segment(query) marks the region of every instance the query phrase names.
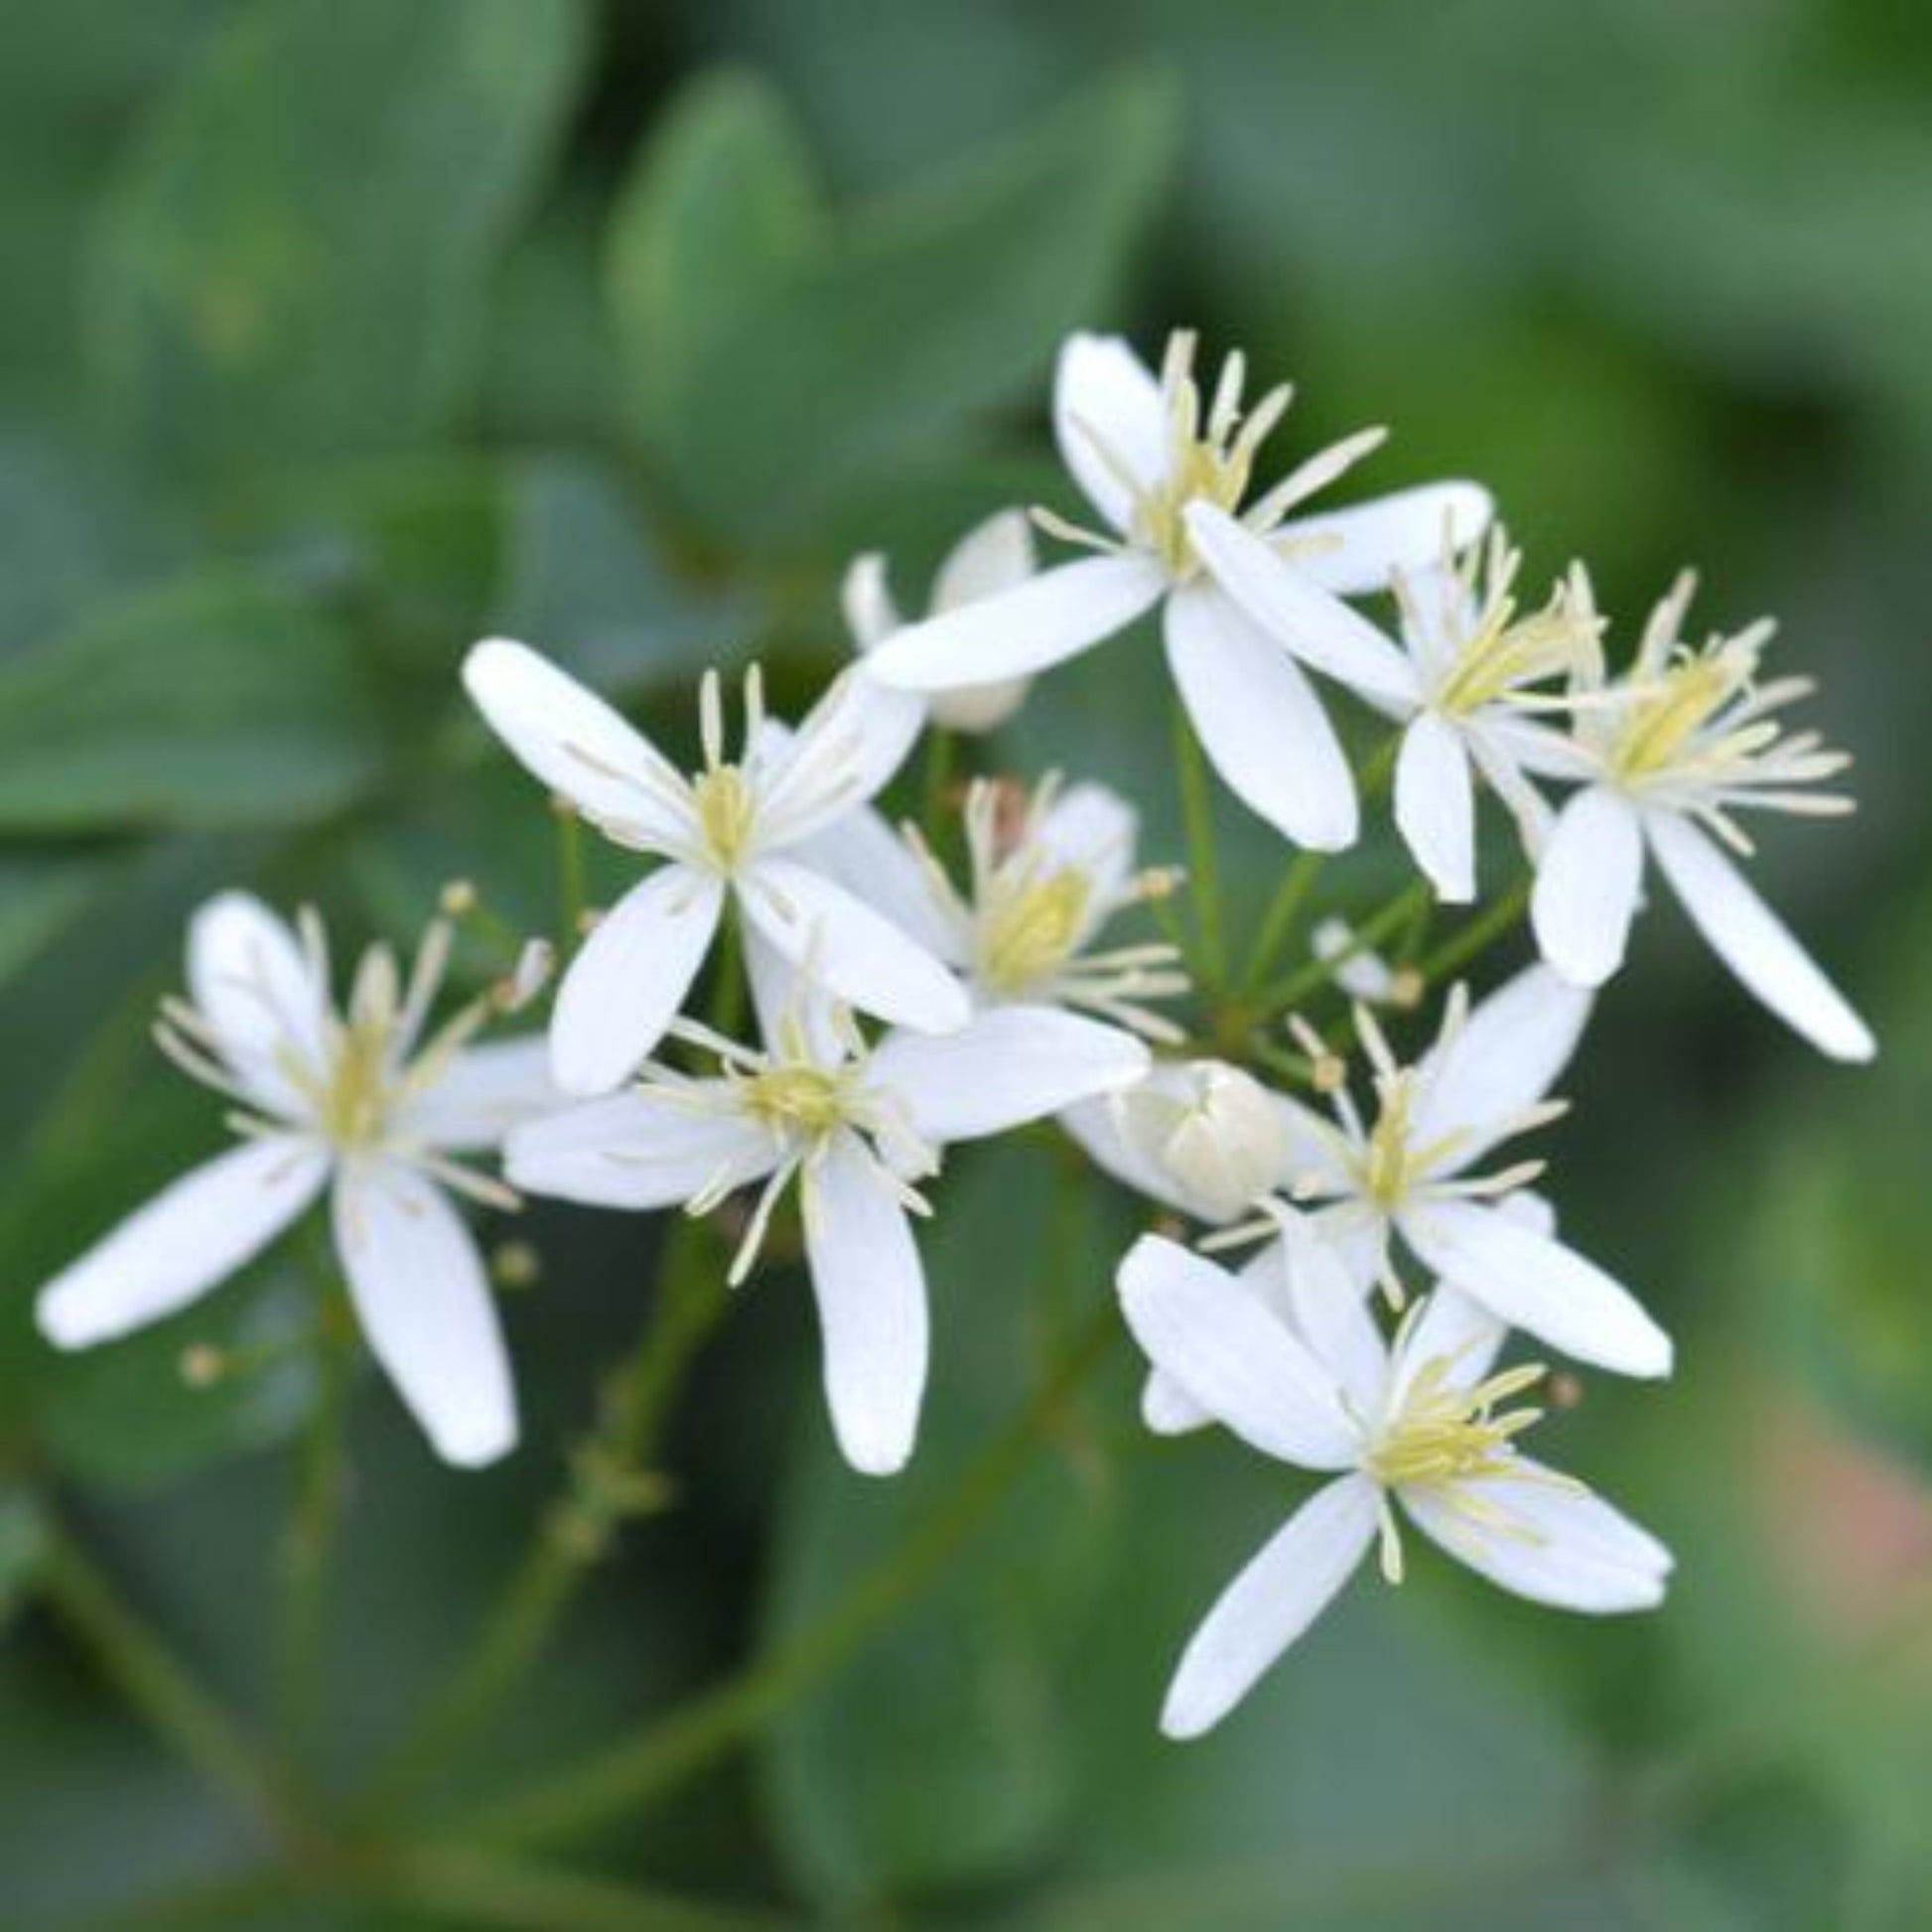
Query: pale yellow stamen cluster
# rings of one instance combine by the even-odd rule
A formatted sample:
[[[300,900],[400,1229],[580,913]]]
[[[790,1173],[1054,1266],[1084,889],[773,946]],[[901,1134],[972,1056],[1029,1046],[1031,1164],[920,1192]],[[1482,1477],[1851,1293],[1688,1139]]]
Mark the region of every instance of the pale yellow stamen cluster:
[[[742,763],[725,760],[722,687],[717,671],[706,672],[700,694],[702,745],[706,767],[691,779],[691,797],[706,861],[722,874],[734,872],[750,853],[757,827],[757,795]],[[761,675],[755,665],[746,677],[746,745],[749,753],[760,734],[763,718]]]

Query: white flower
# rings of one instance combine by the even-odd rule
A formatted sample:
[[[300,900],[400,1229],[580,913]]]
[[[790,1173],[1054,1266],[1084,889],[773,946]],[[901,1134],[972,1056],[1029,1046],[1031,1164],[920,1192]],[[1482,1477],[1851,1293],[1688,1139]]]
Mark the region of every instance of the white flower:
[[[1587,1363],[1638,1376],[1666,1375],[1673,1359],[1669,1339],[1625,1288],[1560,1241],[1502,1211],[1499,1200],[1533,1181],[1544,1166],[1535,1160],[1480,1173],[1477,1165],[1499,1144],[1559,1116],[1564,1104],[1543,1098],[1574,1050],[1588,1013],[1588,997],[1541,966],[1529,968],[1471,1011],[1460,987],[1451,994],[1437,1042],[1418,1064],[1400,1066],[1372,1014],[1357,1008],[1355,1026],[1372,1065],[1375,1113],[1364,1118],[1344,1086],[1333,1094],[1334,1123],[1284,1099],[1305,1130],[1294,1196],[1320,1204],[1317,1220],[1360,1286],[1380,1282],[1394,1303],[1403,1295],[1389,1249],[1397,1237],[1425,1268],[1489,1309],[1497,1317]]]
[[[705,769],[687,778],[670,765],[635,729],[581,684],[520,643],[490,639],[472,648],[463,667],[469,693],[515,757],[617,844],[666,861],[610,909],[569,964],[558,989],[550,1036],[556,1081],[569,1092],[589,1095],[616,1088],[657,1043],[685,997],[717,933],[728,893],[754,931],[794,964],[809,956],[829,989],[864,1012],[921,1030],[942,1031],[964,1023],[969,1005],[952,976],[889,921],[801,859],[796,849],[874,794],[900,764],[921,723],[918,706],[852,673],[838,680],[793,734],[767,727],[757,670],[747,678],[745,751],[739,762],[725,760],[722,694],[716,672],[706,673],[700,698]]]
[[[1694,924],[1747,990],[1821,1051],[1839,1060],[1867,1061],[1876,1049],[1869,1030],[1721,849],[1748,855],[1754,848],[1733,814],[1750,809],[1823,816],[1852,810],[1849,798],[1808,788],[1843,771],[1848,756],[1825,749],[1815,732],[1787,734],[1773,715],[1814,689],[1808,678],[1756,679],[1773,626],[1765,620],[1692,650],[1679,640],[1694,581],[1687,573],[1654,610],[1628,675],[1608,681],[1598,666],[1579,680],[1572,742],[1545,758],[1547,771],[1585,785],[1564,807],[1542,853],[1532,903],[1533,922],[1544,957],[1578,985],[1599,986],[1619,969],[1640,896],[1644,849],[1648,848]]]
[[[940,615],[1018,585],[1034,574],[1035,560],[1030,522],[1022,511],[1001,511],[971,529],[942,561],[933,584],[928,614]],[[848,569],[841,592],[848,627],[862,652],[869,652],[902,626],[903,621],[891,594],[885,557],[875,552],[858,557]],[[1023,703],[1031,680],[1025,676],[951,689],[933,696],[927,709],[931,722],[940,728],[968,734],[988,734],[1014,715]]]
[[[156,1033],[167,1052],[192,1075],[234,1101],[243,1144],[176,1180],[41,1291],[37,1318],[49,1339],[68,1349],[93,1345],[175,1313],[241,1267],[329,1188],[336,1248],[353,1306],[372,1351],[445,1459],[471,1466],[500,1457],[517,1439],[513,1393],[492,1296],[476,1245],[444,1189],[498,1206],[516,1203],[503,1185],[458,1165],[451,1156],[493,1149],[511,1125],[555,1102],[540,1039],[469,1045],[488,1007],[479,1002],[424,1036],[450,944],[447,924],[432,923],[406,982],[386,946],[364,953],[344,1012],[333,1009],[321,924],[305,913],[298,935],[251,896],[229,892],[202,906],[190,925],[187,972],[193,1001],[169,1000]]]
[[[1523,762],[1554,735],[1528,714],[1562,708],[1567,698],[1545,688],[1558,676],[1581,676],[1599,661],[1598,625],[1580,575],[1559,586],[1541,609],[1521,616],[1511,593],[1521,559],[1497,527],[1486,546],[1470,546],[1458,566],[1451,551],[1435,570],[1393,576],[1412,684],[1404,703],[1388,707],[1405,719],[1394,778],[1395,820],[1411,852],[1445,902],[1467,902],[1476,896],[1474,774],[1479,771],[1515,817],[1525,847],[1534,853],[1550,818],[1548,809],[1525,773]]]
[[[1243,417],[1243,358],[1229,355],[1206,411],[1192,372],[1193,338],[1174,335],[1158,381],[1121,339],[1075,334],[1060,350],[1053,411],[1060,451],[1074,479],[1114,534],[1097,536],[1049,520],[1046,526],[1103,554],[1049,569],[1014,589],[908,626],[872,653],[868,667],[884,682],[930,693],[1037,671],[1099,643],[1163,602],[1169,666],[1202,746],[1224,781],[1252,810],[1303,846],[1333,851],[1353,842],[1358,822],[1353,780],[1329,723],[1296,658],[1365,690],[1400,696],[1409,688],[1403,655],[1339,598],[1385,588],[1392,568],[1427,565],[1445,541],[1469,542],[1488,520],[1488,494],[1461,482],[1419,488],[1324,517],[1287,519],[1288,511],[1326,485],[1383,438],[1366,431],[1311,457],[1242,510],[1261,446],[1289,403],[1289,389],[1274,389]]]
[[[900,840],[875,810],[853,813],[811,843],[810,859],[959,972],[976,1004],[1079,1007],[1156,1040],[1178,1038],[1178,1029],[1144,1003],[1187,991],[1175,948],[1160,941],[1099,949],[1094,944],[1113,917],[1166,887],[1166,879],[1136,872],[1137,814],[1121,796],[1094,782],[1063,789],[1053,774],[1029,795],[1013,784],[979,778],[970,786],[964,813],[970,877],[963,894],[913,831]]]
[[[1303,1504],[1225,1589],[1190,1639],[1165,1701],[1161,1727],[1173,1737],[1198,1736],[1219,1722],[1333,1598],[1379,1539],[1384,1577],[1398,1583],[1404,1573],[1400,1518],[1499,1587],[1538,1602],[1597,1614],[1647,1609],[1661,1601],[1672,1559],[1661,1544],[1578,1483],[1519,1452],[1515,1440],[1541,1412],[1509,1406],[1545,1373],[1538,1365],[1493,1371],[1505,1326],[1453,1291],[1439,1291],[1413,1307],[1391,1348],[1346,1281],[1323,1278],[1319,1245],[1290,1248],[1286,1291],[1295,1324],[1240,1289],[1217,1268],[1176,1244],[1150,1235],[1129,1252],[1119,1274],[1125,1316],[1149,1358],[1210,1416],[1266,1455],[1333,1477]]]
[[[520,1129],[507,1146],[507,1172],[531,1191],[597,1204],[644,1209],[678,1205],[702,1214],[741,1186],[762,1184],[731,1277],[741,1281],[755,1259],[773,1205],[794,1177],[799,1184],[809,1270],[820,1313],[826,1392],[835,1432],[848,1461],[866,1473],[894,1473],[911,1452],[927,1370],[927,1310],[923,1272],[906,1215],[926,1209],[913,1184],[938,1169],[941,1147],[993,1135],[1136,1079],[1147,1066],[1147,1048],[1123,1032],[1067,1014],[1008,1006],[980,1014],[961,1030],[939,1037],[894,1033],[872,1050],[851,1024],[808,1024],[802,1008],[772,1027],[772,1050],[758,1052],[681,1022],[677,1033],[719,1055],[721,1076],[699,1079],[654,1065],[639,1088],[578,1106]]]

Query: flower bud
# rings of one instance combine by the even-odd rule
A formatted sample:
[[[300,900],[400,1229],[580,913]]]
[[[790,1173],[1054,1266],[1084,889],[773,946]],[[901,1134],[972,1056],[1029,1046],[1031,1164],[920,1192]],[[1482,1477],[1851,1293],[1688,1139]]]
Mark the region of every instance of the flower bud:
[[[1147,1086],[1124,1095],[1118,1106],[1122,1134],[1159,1163],[1209,1220],[1230,1220],[1283,1184],[1293,1153],[1289,1125],[1263,1087],[1244,1071],[1221,1062],[1201,1061],[1186,1068],[1182,1089],[1163,1093]]]

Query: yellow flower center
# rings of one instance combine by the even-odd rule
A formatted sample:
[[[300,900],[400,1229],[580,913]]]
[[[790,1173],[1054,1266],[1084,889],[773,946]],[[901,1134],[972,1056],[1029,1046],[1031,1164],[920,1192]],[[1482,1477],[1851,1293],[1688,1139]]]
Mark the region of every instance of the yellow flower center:
[[[1593,632],[1555,602],[1550,607],[1518,621],[1512,621],[1512,608],[1507,602],[1493,608],[1459,648],[1452,668],[1436,694],[1435,707],[1449,717],[1467,716],[1507,695],[1519,686],[1536,683],[1573,668]]]
[[[1088,878],[1076,868],[1067,868],[1039,877],[1030,877],[991,893],[981,912],[979,977],[1001,994],[1016,994],[1035,985],[1065,963],[1077,947],[1083,934],[1092,892]]]
[[[1398,1413],[1384,1429],[1362,1465],[1384,1487],[1462,1479],[1497,1473],[1508,1461],[1513,1438],[1538,1420],[1542,1412],[1534,1408],[1505,1409],[1500,1406],[1536,1385],[1547,1372],[1541,1363],[1507,1369],[1469,1388],[1449,1386],[1449,1360],[1436,1357],[1419,1369]]]
[[[783,1133],[818,1139],[851,1122],[861,1109],[856,1067],[828,1068],[804,1061],[783,1060],[745,1078],[740,1091],[745,1110],[762,1125]]]
[[[1626,782],[1638,782],[1668,771],[1680,762],[1693,740],[1749,684],[1757,665],[1757,651],[1736,638],[1718,641],[1700,651],[1685,653],[1655,676],[1640,681],[1623,716],[1607,761],[1612,774]],[[1699,748],[1700,762],[1723,751],[1722,745]]]
[[[691,780],[695,809],[707,856],[721,872],[731,872],[744,860],[750,846],[756,818],[754,793],[740,765],[722,762],[707,769]]]
[[[372,1013],[356,1016],[342,1028],[317,1103],[317,1125],[331,1143],[343,1151],[367,1150],[381,1140],[391,1098],[389,1052],[393,1016]]]

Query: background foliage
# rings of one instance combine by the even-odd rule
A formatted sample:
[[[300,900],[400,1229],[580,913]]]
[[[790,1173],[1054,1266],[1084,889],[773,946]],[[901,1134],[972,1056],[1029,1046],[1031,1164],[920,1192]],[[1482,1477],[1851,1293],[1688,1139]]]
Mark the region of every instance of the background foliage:
[[[1124,1360],[1081,1397],[1027,1479],[931,1594],[728,1766],[584,1849],[604,1868],[782,1921],[1017,1927],[1916,1927],[1932,1919],[1932,1524],[1925,1158],[1932,1118],[1926,537],[1932,468],[1932,23],[1879,0],[1392,4],[735,0],[652,7],[568,0],[70,0],[11,15],[0,103],[0,1919],[36,1927],[231,1866],[250,1840],[160,1755],[31,1598],[50,1488],[199,1670],[246,1700],[266,1670],[260,1596],[290,1480],[286,1446],[315,1397],[303,1285],[275,1262],[172,1326],[98,1355],[60,1361],[31,1338],[33,1286],[219,1130],[145,1044],[146,1013],[177,972],[181,914],[213,882],[241,877],[364,930],[408,931],[444,878],[475,875],[511,918],[548,918],[550,830],[458,702],[453,667],[475,634],[512,630],[680,729],[696,666],[759,654],[795,694],[840,659],[836,574],[855,547],[888,547],[907,588],[970,516],[1053,493],[1039,411],[1055,335],[1080,322],[1127,326],[1148,345],[1180,320],[1299,379],[1304,437],[1391,421],[1380,485],[1464,471],[1494,485],[1538,569],[1585,550],[1614,611],[1698,561],[1713,622],[1778,611],[1833,735],[1861,754],[1857,829],[1773,839],[1768,888],[1871,1011],[1887,1050],[1869,1077],[1828,1069],[1772,1030],[1661,909],[1586,1049],[1561,1173],[1571,1223],[1679,1328],[1684,1371],[1662,1391],[1587,1389],[1562,1449],[1682,1551],[1679,1587],[1661,1617],[1608,1629],[1540,1615],[1431,1565],[1395,1597],[1360,1589],[1234,1724],[1183,1751],[1153,1731],[1163,1673],[1198,1606],[1278,1508],[1263,1472],[1230,1453],[1140,1439]],[[920,1459],[889,1488],[850,1478],[825,1441],[801,1283],[778,1270],[746,1295],[690,1389],[664,1453],[678,1501],[625,1535],[545,1676],[452,1775],[484,1790],[796,1630],[938,1496],[1037,1380],[1047,1341],[1103,1296],[1128,1206],[1052,1228],[1037,1154],[963,1161],[934,1270],[940,1368]],[[498,1473],[446,1475],[377,1394],[358,1406],[328,1706],[334,1774],[352,1786],[515,1556],[645,1299],[652,1229],[542,1213],[543,1283],[509,1305],[530,1446]],[[1098,772],[1149,796],[1154,850],[1173,853],[1160,695],[1106,658],[1057,674],[1001,744],[1015,763]],[[269,1349],[260,1371],[198,1393],[173,1364],[198,1340]],[[342,1903],[236,1922],[388,1928],[398,1917]],[[1228,822],[1237,886],[1274,856]],[[409,1924],[515,1923],[444,1901]]]

